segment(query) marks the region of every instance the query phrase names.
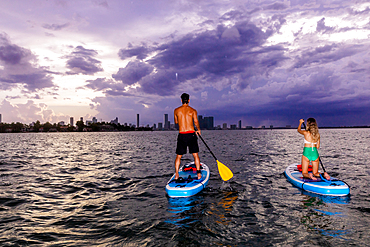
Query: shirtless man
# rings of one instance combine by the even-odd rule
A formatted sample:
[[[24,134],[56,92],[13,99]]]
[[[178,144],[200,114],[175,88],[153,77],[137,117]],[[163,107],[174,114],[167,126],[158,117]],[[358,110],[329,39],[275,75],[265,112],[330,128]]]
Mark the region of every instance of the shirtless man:
[[[174,118],[175,124],[179,124],[179,136],[178,134],[176,153],[177,154],[175,162],[175,173],[176,171],[175,179],[179,179],[179,169],[182,155],[187,153],[187,147],[189,147],[189,153],[192,153],[197,170],[197,176],[200,180],[202,176],[200,170],[200,161],[198,153],[199,152],[199,148],[197,140],[197,134],[201,135],[201,133],[196,110],[189,106],[189,95],[185,93],[181,94],[182,105],[174,110]],[[194,128],[194,123],[197,130],[196,132]]]

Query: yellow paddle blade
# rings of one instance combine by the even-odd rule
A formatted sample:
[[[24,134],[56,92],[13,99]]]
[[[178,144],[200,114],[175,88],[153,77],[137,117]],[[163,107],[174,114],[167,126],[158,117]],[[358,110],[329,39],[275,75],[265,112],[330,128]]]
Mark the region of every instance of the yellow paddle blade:
[[[226,181],[232,178],[233,176],[233,174],[230,169],[223,164],[217,160],[215,161],[217,161],[218,169],[220,175],[223,180]]]

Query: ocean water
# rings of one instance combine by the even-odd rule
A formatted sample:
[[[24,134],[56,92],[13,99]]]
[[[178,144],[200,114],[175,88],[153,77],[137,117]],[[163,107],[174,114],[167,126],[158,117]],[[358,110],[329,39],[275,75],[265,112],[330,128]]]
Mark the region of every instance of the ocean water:
[[[207,188],[197,195],[189,198],[167,198],[164,186],[174,172],[176,132],[61,133],[0,134],[0,246],[368,246],[370,241],[370,200],[369,185],[370,171],[367,163],[370,159],[370,129],[322,129],[320,155],[325,166],[330,175],[345,181],[351,186],[351,195],[346,197],[327,197],[306,193],[292,186],[284,176],[284,170],[290,164],[300,162],[304,138],[294,130],[262,130],[202,131],[203,137],[219,160],[233,171],[234,177],[228,182],[223,182],[219,176],[216,162],[204,145],[199,139],[201,161],[211,168],[211,178]],[[183,157],[182,164],[192,161],[192,156],[188,154]]]

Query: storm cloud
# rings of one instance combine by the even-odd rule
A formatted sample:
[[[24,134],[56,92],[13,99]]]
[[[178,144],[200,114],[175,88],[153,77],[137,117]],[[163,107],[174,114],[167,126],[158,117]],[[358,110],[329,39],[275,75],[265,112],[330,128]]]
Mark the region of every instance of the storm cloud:
[[[37,65],[37,58],[30,50],[11,43],[7,35],[3,33],[4,34],[0,34],[0,65],[4,68],[0,70],[0,89],[7,90],[20,86],[25,90],[32,92],[38,90],[55,86],[54,85],[53,78],[48,71],[48,68]]]
[[[179,102],[179,95],[184,92],[191,94],[191,103],[203,116],[215,116],[215,124],[228,123],[257,126],[264,125],[284,126],[296,124],[299,118],[316,117],[321,125],[362,125],[370,123],[370,99],[369,26],[370,3],[366,1],[328,1],[322,2],[264,0],[260,1],[197,1],[149,1],[144,5],[139,1],[94,1],[48,1],[30,14],[32,3],[25,1],[24,6],[0,4],[5,9],[2,13],[9,22],[1,27],[10,35],[0,34],[0,96],[16,107],[28,107],[17,103],[33,98],[35,105],[49,99],[48,105],[61,105],[68,103],[87,111],[82,105],[88,106],[89,114],[96,114],[97,118],[113,119],[117,117],[124,123],[128,117],[135,121],[136,114],[146,115],[148,124],[161,121],[164,113],[171,114]],[[16,13],[23,17],[22,22],[9,13]]]
[[[71,53],[71,54],[65,57],[68,59],[67,62],[66,67],[70,69],[71,70],[67,72],[67,74],[72,75],[79,74],[88,75],[92,75],[103,70],[101,66],[101,61],[98,60],[93,57],[98,56],[98,52],[94,50],[90,49],[86,49],[82,46],[77,46]]]

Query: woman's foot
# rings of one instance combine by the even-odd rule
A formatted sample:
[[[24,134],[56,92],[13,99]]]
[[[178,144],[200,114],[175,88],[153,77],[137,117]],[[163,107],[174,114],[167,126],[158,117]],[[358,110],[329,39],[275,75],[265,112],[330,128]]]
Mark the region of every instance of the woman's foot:
[[[322,175],[326,180],[330,180],[330,177],[327,172],[325,172],[321,174],[319,173],[314,174],[315,177],[317,178],[321,178]]]
[[[326,171],[325,173],[324,171],[323,175],[326,180],[330,180],[331,178]]]
[[[317,180],[317,178],[312,175],[314,174],[310,173],[302,173],[303,178],[314,180]]]

